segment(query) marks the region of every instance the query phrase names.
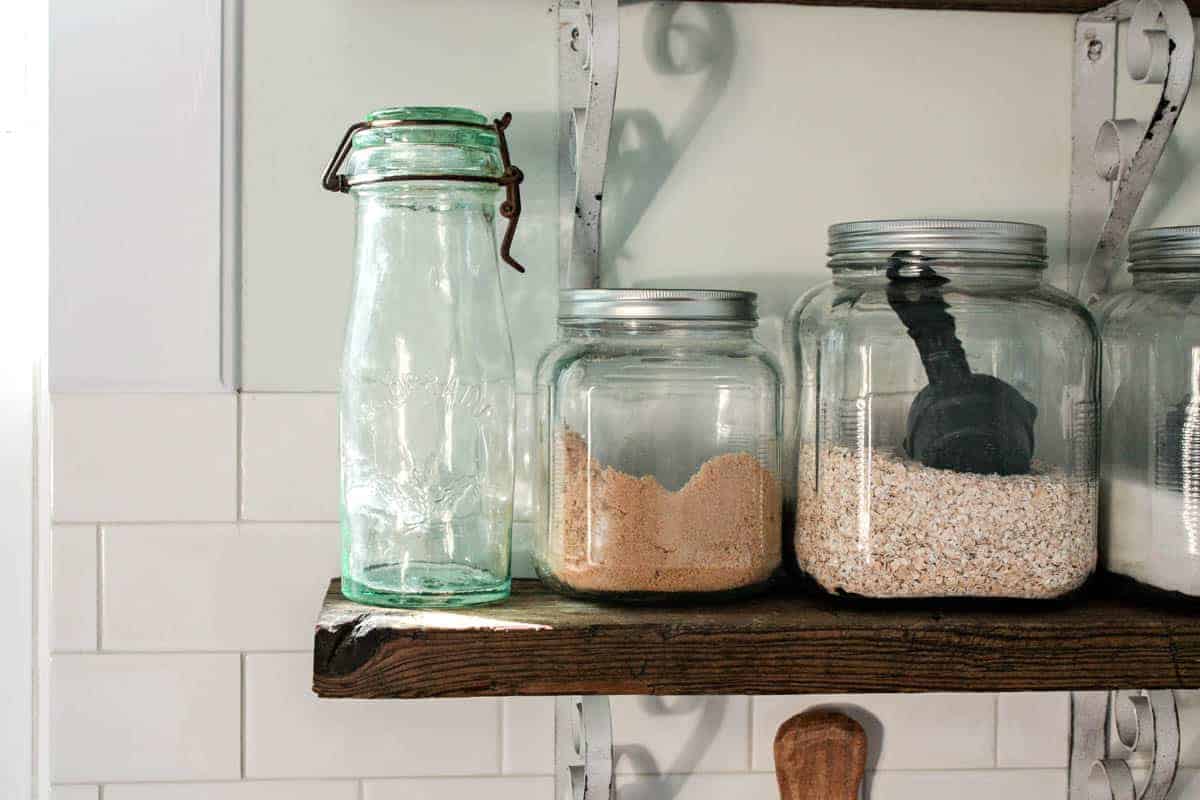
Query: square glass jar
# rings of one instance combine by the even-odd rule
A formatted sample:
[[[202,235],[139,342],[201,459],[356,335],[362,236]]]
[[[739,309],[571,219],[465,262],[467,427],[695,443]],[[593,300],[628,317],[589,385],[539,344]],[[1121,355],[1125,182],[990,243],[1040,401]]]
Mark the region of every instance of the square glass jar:
[[[538,515],[534,557],[539,576],[551,588],[567,594],[635,602],[676,601],[740,595],[765,587],[781,563],[781,486],[780,481],[781,369],[756,338],[756,295],[745,292],[701,290],[594,290],[565,290],[560,294],[559,339],[544,355],[538,367]]]

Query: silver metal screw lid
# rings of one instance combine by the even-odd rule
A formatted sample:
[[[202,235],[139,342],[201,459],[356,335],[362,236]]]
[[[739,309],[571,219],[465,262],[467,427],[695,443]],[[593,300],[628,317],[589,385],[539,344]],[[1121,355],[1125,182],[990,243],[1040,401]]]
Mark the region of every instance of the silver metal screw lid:
[[[718,290],[630,289],[567,289],[559,291],[559,321],[598,319],[627,320],[647,319],[757,322],[757,295],[753,292]]]
[[[1141,269],[1166,268],[1189,268],[1193,269],[1200,268],[1196,261],[1200,259],[1200,226],[1179,226],[1138,229],[1129,236],[1129,270],[1134,271]]]
[[[827,254],[832,258],[842,255],[876,252],[941,252],[986,253],[1027,257],[1044,260],[1046,256],[1046,228],[1040,225],[1015,222],[934,218],[925,218],[847,222],[833,225],[828,230],[829,249]]]

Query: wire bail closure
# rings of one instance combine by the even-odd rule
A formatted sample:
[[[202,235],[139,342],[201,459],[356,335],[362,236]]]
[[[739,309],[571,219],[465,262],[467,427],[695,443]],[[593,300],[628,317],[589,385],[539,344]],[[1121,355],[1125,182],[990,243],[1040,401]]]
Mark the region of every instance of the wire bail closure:
[[[347,193],[351,187],[384,182],[435,181],[491,183],[506,187],[506,198],[500,205],[500,213],[508,222],[499,250],[502,260],[521,274],[527,270],[509,253],[522,209],[519,187],[524,177],[522,171],[511,163],[505,132],[512,118],[508,111],[490,125],[446,120],[376,120],[355,123],[346,131],[322,177],[322,187],[331,192]],[[440,126],[467,127],[496,132],[504,173],[498,177],[451,174],[434,175],[422,174],[392,175],[352,180],[338,173],[351,149],[353,137],[364,129],[415,126],[421,127]]]

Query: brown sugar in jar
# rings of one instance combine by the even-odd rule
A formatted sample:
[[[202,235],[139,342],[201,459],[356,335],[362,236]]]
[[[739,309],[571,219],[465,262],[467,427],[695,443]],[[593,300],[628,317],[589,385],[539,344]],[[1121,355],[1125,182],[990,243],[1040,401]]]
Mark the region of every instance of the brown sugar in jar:
[[[750,453],[725,453],[707,460],[679,491],[669,491],[653,476],[636,477],[599,463],[588,455],[587,443],[576,432],[562,431],[557,438],[555,447],[564,467],[553,498],[554,516],[545,568],[549,579],[566,589],[583,593],[679,593],[724,592],[760,585],[769,579],[781,559],[780,481]]]
[[[747,593],[766,585],[781,563],[782,488],[779,480],[781,369],[756,339],[757,303],[754,293],[718,290],[638,290],[565,290],[560,293],[558,341],[542,356],[537,373],[539,480],[535,481],[537,520],[533,563],[544,583],[558,592],[595,598],[639,602],[704,600]]]

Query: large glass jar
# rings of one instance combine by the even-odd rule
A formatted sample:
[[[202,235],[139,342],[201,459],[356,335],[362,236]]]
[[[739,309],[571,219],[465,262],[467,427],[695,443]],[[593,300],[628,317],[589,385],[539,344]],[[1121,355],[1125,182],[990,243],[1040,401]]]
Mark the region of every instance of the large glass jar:
[[[521,205],[513,195],[520,173],[510,166],[503,132],[509,118],[492,122],[471,110],[451,108],[393,108],[377,111],[350,129],[325,176],[326,189],[348,191],[356,201],[357,218],[352,299],[345,336],[340,399],[341,461],[342,593],[366,603],[406,607],[471,605],[503,599],[509,592],[513,474],[514,368],[494,232],[498,188],[506,184],[511,196],[501,211],[512,220]]]
[[[1080,302],[1044,283],[1045,229],[1028,224],[955,220],[897,220],[840,224],[829,228],[831,281],[802,297],[790,317],[798,386],[794,549],[797,567],[829,591],[877,598],[953,596],[1051,598],[1078,588],[1093,571],[1096,560],[1096,420],[1098,344],[1092,320]]]
[[[766,584],[781,562],[779,461],[781,380],[778,364],[756,340],[756,295],[742,291],[564,290],[560,296],[558,341],[544,355],[538,367],[540,476],[535,564],[539,575],[551,588],[568,594],[639,601],[741,594]]]
[[[1098,312],[1103,344],[1102,538],[1106,569],[1159,589],[1200,597],[1200,262],[1200,226],[1138,230],[1130,238],[1131,288],[1108,299]]]

